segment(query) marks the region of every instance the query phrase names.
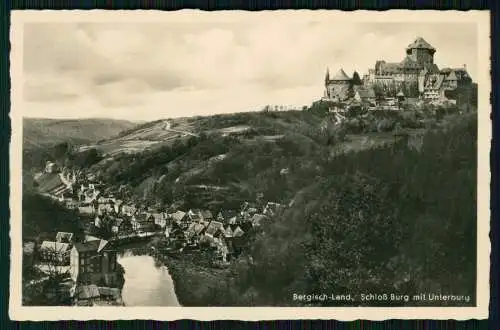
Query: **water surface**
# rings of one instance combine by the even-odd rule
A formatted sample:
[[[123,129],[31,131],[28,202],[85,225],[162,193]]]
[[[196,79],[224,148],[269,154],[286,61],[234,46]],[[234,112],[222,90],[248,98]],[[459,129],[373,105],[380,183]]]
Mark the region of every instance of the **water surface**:
[[[130,251],[126,250],[118,256],[118,261],[123,267],[125,271],[125,281],[122,293],[122,298],[126,306],[180,306],[176,296],[172,279],[166,266],[155,264],[154,257],[147,255],[135,255]]]

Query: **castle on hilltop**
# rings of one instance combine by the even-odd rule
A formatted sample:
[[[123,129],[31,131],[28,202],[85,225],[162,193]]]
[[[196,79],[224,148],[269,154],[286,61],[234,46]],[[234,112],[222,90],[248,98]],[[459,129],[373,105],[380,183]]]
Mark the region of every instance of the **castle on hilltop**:
[[[356,95],[359,99],[368,98],[374,98],[374,88],[385,90],[391,89],[400,93],[413,90],[418,97],[431,101],[441,101],[446,100],[445,91],[455,90],[458,86],[472,85],[472,80],[467,72],[466,66],[459,68],[449,68],[439,69],[434,62],[434,55],[437,50],[421,37],[417,37],[415,41],[408,45],[406,49],[406,55],[401,62],[392,63],[381,60],[376,61],[375,65],[363,78],[361,85],[357,84],[341,69],[331,77],[328,68],[325,77],[325,88],[324,99],[344,101]]]

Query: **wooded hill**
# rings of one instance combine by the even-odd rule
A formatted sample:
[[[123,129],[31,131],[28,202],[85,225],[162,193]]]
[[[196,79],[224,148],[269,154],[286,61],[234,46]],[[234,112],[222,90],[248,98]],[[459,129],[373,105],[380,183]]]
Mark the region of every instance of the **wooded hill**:
[[[293,292],[345,292],[377,291],[406,293],[425,292],[445,292],[475,295],[476,247],[476,195],[477,113],[459,114],[455,111],[408,112],[379,114],[353,113],[342,126],[333,125],[323,104],[317,104],[306,111],[244,113],[151,122],[125,132],[119,137],[95,144],[83,152],[69,148],[54,149],[46,154],[70,166],[81,166],[100,177],[107,187],[134,201],[169,208],[172,204],[184,210],[197,207],[213,210],[239,208],[243,201],[254,201],[260,193],[264,200],[288,203],[293,200],[293,205],[270,225],[246,253],[252,256],[252,263],[243,259],[231,266],[226,279],[203,284],[204,292],[184,305],[294,305],[290,298]],[[147,140],[156,142],[127,153],[119,149],[107,154],[99,147],[126,140]],[[176,126],[182,134],[162,141],[162,134],[175,134]]]

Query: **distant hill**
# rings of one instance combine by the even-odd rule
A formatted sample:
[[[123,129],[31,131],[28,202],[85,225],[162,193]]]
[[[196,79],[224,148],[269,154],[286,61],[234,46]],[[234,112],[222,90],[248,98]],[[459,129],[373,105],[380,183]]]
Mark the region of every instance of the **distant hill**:
[[[56,144],[65,141],[71,142],[75,144],[81,144],[92,143],[101,140],[110,138],[125,130],[130,129],[138,124],[129,121],[123,120],[93,118],[91,119],[63,119],[29,118],[23,118],[23,148],[27,149]]]

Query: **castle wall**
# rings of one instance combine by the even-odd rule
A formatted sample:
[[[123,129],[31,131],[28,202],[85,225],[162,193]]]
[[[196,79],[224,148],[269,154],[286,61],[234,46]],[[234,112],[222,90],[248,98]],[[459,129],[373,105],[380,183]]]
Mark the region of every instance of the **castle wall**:
[[[340,100],[344,100],[348,98],[349,97],[349,93],[351,89],[351,86],[349,82],[336,82],[334,83],[330,83],[327,87],[328,92],[330,98],[339,98]]]

